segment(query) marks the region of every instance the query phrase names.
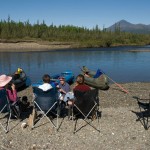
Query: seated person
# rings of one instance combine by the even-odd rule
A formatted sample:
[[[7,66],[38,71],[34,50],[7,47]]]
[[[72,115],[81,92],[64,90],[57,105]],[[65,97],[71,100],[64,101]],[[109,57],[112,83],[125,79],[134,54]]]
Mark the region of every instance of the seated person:
[[[75,93],[76,89],[78,91],[85,92],[91,90],[91,88],[87,85],[84,84],[84,76],[81,74],[79,74],[76,79],[76,83],[74,84],[76,84],[73,90]],[[71,105],[74,103],[72,101],[68,101],[68,104]]]
[[[19,109],[20,102],[19,98],[17,96],[17,92],[15,88],[15,85],[11,82],[12,78],[11,76],[7,76],[3,74],[4,75],[0,75],[0,90],[5,89],[6,89],[7,95],[8,98],[13,107],[17,111],[18,115],[19,118],[20,115],[20,107]]]
[[[74,89],[73,90],[73,91],[77,90],[83,92],[85,92],[91,90],[91,88],[87,85],[84,84],[84,76],[81,74],[79,74],[76,79],[76,85]]]
[[[14,81],[15,80],[20,78],[20,74],[21,74],[23,70],[20,68],[18,68],[16,72],[15,70],[15,72],[12,76]]]
[[[60,81],[59,85],[57,87],[60,93],[60,100],[64,100],[65,95],[69,92],[70,92],[70,85],[66,82],[64,77],[60,77],[59,79]]]
[[[37,88],[39,88],[43,90],[44,91],[48,91],[46,90],[52,89],[52,87],[50,83],[50,76],[47,74],[45,74],[45,76],[44,74],[42,78],[44,83]]]
[[[11,82],[12,78],[11,76],[1,75],[0,78],[0,91],[2,89],[6,89],[8,98],[11,102],[13,102],[17,101],[17,92],[15,88],[15,85]]]
[[[100,69],[97,69],[97,70],[94,76],[93,77],[93,78],[97,78],[102,74],[103,74]],[[84,73],[85,78],[86,77],[90,77],[89,72],[88,71]]]

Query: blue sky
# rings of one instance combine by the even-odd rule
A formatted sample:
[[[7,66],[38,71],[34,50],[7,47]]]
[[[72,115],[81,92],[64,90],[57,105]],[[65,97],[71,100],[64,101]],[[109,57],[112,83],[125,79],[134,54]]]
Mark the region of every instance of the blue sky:
[[[0,7],[0,19],[7,19],[9,14],[12,20],[25,22],[29,19],[30,23],[36,23],[38,19],[40,23],[44,20],[47,25],[53,24],[58,26],[59,25],[71,25],[83,27],[92,28],[96,26],[97,25],[102,29],[104,25],[104,27],[108,27],[117,22],[123,19],[135,24],[141,23],[146,24],[150,24],[150,16],[149,18],[150,12],[150,0],[1,0]]]

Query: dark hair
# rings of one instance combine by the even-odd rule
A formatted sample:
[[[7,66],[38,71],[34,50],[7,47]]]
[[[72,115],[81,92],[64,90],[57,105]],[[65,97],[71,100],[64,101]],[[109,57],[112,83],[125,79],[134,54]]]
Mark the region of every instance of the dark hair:
[[[42,77],[44,83],[50,83],[50,76],[47,74],[43,75],[43,79]]]
[[[84,84],[84,76],[81,74],[79,74],[76,78],[76,82],[79,84]]]
[[[12,87],[11,87],[13,83],[12,80],[7,84],[6,83],[5,88],[11,90],[9,91],[13,92],[12,89]]]
[[[63,77],[59,77],[59,80],[61,80],[65,81],[65,78]]]

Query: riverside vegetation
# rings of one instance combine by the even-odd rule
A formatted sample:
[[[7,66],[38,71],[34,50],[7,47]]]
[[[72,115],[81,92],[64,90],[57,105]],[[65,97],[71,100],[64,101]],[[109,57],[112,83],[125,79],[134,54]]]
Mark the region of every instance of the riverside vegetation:
[[[25,42],[36,42],[42,44],[49,44],[53,42],[55,43],[53,44],[62,44],[67,45],[67,44],[71,45],[72,48],[80,48],[84,47],[88,48],[93,47],[108,47],[120,45],[149,45],[150,43],[150,35],[148,34],[136,34],[124,32],[121,32],[120,27],[116,27],[114,32],[108,31],[105,28],[101,30],[97,25],[92,29],[88,29],[84,27],[79,27],[71,25],[62,25],[56,26],[52,24],[48,26],[45,22],[39,23],[39,21],[36,22],[38,23],[32,24],[28,21],[24,22],[16,22],[12,20],[11,20],[9,16],[7,20],[1,20],[0,23],[0,42],[4,43],[6,42],[10,43]]]

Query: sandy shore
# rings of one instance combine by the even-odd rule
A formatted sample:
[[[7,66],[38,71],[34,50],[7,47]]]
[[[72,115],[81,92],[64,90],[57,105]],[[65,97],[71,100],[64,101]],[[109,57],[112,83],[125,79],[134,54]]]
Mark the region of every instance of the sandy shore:
[[[71,48],[71,45],[67,43],[53,42],[44,42],[46,43],[42,42],[43,43],[39,42],[37,43],[35,42],[20,42],[16,43],[0,43],[0,52],[19,52],[26,51],[24,52],[32,51],[53,50],[66,49]]]
[[[10,42],[4,42],[0,41],[0,52],[24,52],[41,51],[56,50],[71,49],[73,48],[78,49],[79,47],[78,43],[57,42],[41,41],[33,42],[35,41],[22,41],[14,42],[16,41]],[[150,49],[146,50],[136,50],[132,49],[134,50],[129,50],[129,52],[150,52]],[[80,48],[82,48],[81,46]],[[84,46],[83,48],[85,48]]]
[[[125,84],[121,84],[124,88],[128,90],[130,94],[126,94],[119,89],[115,84],[111,85],[109,90],[105,91],[99,91],[101,116],[99,124],[100,128],[100,133],[98,132],[90,126],[85,126],[75,134],[73,134],[73,121],[68,121],[67,117],[63,119],[59,118],[60,128],[58,132],[54,130],[47,120],[43,120],[43,124],[32,130],[28,127],[24,129],[21,129],[21,123],[28,121],[25,118],[22,122],[14,121],[14,125],[17,125],[6,135],[3,130],[0,129],[0,149],[6,150],[4,149],[18,150],[16,149],[25,150],[30,150],[34,149],[39,150],[48,150],[50,149],[55,150],[59,149],[64,150],[70,149],[77,150],[81,149],[88,150],[92,149],[95,150],[150,150],[150,127],[148,131],[144,129],[140,121],[136,121],[139,110],[136,100],[131,97],[133,96],[137,96],[144,99],[149,98],[150,88],[150,83],[127,83]],[[32,88],[31,87],[19,92],[17,96],[27,96],[29,101],[33,100],[32,99]],[[83,121],[79,120],[77,125],[84,125]],[[98,123],[97,120],[94,120],[94,125],[98,127]],[[13,127],[13,123],[11,126]]]

